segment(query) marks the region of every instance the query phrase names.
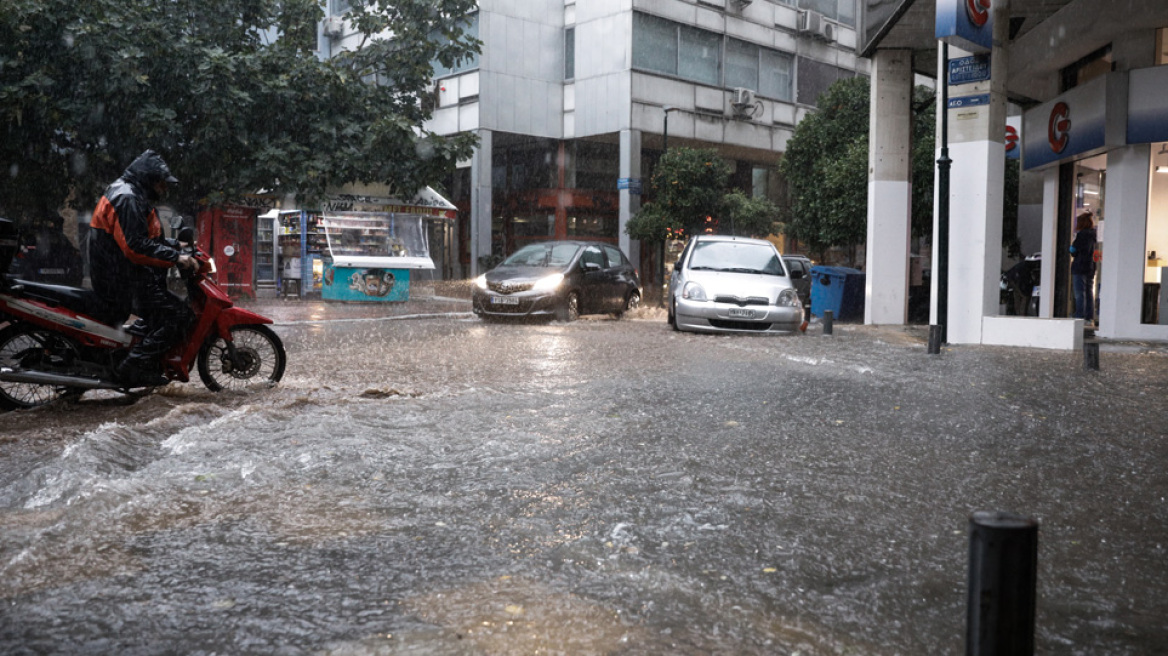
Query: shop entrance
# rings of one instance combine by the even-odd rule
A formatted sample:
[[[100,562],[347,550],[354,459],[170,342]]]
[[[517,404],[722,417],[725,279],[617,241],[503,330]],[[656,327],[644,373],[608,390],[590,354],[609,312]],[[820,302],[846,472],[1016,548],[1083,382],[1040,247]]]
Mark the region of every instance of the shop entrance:
[[[1149,201],[1145,242],[1145,259],[1141,319],[1141,323],[1164,325],[1168,324],[1168,257],[1168,142],[1152,144]]]
[[[1106,179],[1107,155],[1103,154],[1061,166],[1060,172],[1062,192],[1059,207],[1057,250],[1055,258],[1054,317],[1075,317],[1075,298],[1071,270],[1072,258],[1070,248],[1075,238],[1077,216],[1089,211],[1093,216],[1097,242],[1091,257],[1095,264],[1095,274],[1090,286],[1092,299],[1090,315],[1098,322],[1100,280],[1106,212]]]

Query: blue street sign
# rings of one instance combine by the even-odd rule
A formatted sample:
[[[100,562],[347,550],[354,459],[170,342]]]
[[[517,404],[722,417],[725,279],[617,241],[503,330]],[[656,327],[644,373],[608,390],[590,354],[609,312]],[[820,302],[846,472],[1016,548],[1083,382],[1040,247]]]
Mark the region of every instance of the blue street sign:
[[[990,80],[990,58],[989,54],[984,54],[952,59],[948,63],[949,85],[957,85]]]
[[[642,179],[622,178],[618,178],[618,190],[628,190],[630,194],[637,195],[642,194]]]
[[[990,100],[989,93],[977,95],[960,97],[949,99],[948,106],[949,109],[954,109],[984,105],[988,105]]]

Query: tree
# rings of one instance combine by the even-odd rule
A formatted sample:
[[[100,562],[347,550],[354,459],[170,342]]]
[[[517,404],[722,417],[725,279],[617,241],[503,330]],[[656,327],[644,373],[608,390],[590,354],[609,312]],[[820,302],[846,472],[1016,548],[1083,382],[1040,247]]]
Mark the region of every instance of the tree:
[[[712,149],[673,148],[661,157],[650,179],[650,188],[654,196],[627,224],[626,231],[632,238],[648,242],[659,242],[701,232],[765,237],[773,231],[773,223],[778,217],[778,209],[767,200],[749,198],[740,191],[728,191],[730,166]]]
[[[365,37],[358,48],[322,61],[315,52],[317,23],[324,17],[317,0],[85,0],[6,0],[0,10],[0,167],[0,211],[23,216],[62,206],[71,193],[77,207],[91,207],[103,188],[140,152],[151,147],[164,154],[180,181],[174,203],[189,209],[201,201],[221,201],[256,192],[297,193],[310,202],[349,182],[385,183],[407,194],[435,180],[473,149],[473,135],[442,137],[420,129],[428,114],[420,99],[429,90],[432,60],[449,64],[472,55],[479,43],[463,31],[461,19],[476,6],[475,0],[354,0],[350,16],[353,28]],[[393,40],[373,37],[392,32]]]
[[[814,252],[822,253],[832,247],[852,247],[865,241],[867,224],[869,81],[865,76],[838,80],[818,100],[819,111],[808,116],[799,123],[780,164],[780,171],[788,183],[790,202],[783,215],[785,233],[806,244]],[[928,234],[932,222],[934,149],[932,91],[918,87],[914,92],[912,175],[912,230],[915,237]]]

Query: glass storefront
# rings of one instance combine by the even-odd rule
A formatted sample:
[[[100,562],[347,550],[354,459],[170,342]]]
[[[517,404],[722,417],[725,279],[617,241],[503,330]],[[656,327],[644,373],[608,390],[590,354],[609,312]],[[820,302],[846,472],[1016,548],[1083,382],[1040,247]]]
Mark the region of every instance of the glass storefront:
[[[1142,323],[1163,325],[1168,324],[1168,291],[1164,288],[1168,280],[1168,141],[1152,145],[1151,152],[1148,217],[1144,248],[1146,261],[1141,319]]]
[[[493,186],[492,255],[498,257],[509,255],[528,243],[558,239],[590,239],[616,243],[619,239],[619,194],[617,187],[619,164],[619,144],[601,139],[564,141],[509,134],[495,133],[492,157]]]

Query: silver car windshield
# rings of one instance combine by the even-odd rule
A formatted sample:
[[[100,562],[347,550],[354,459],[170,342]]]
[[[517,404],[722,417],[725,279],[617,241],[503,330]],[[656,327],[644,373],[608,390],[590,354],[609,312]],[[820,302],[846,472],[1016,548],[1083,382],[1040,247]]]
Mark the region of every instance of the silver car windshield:
[[[577,244],[558,244],[540,243],[525,246],[504,260],[500,266],[531,267],[542,267],[561,268],[567,266],[572,260],[579,247]]]
[[[713,241],[696,243],[687,268],[695,270],[748,273],[781,276],[786,275],[780,259],[776,251],[768,245],[750,243]]]

